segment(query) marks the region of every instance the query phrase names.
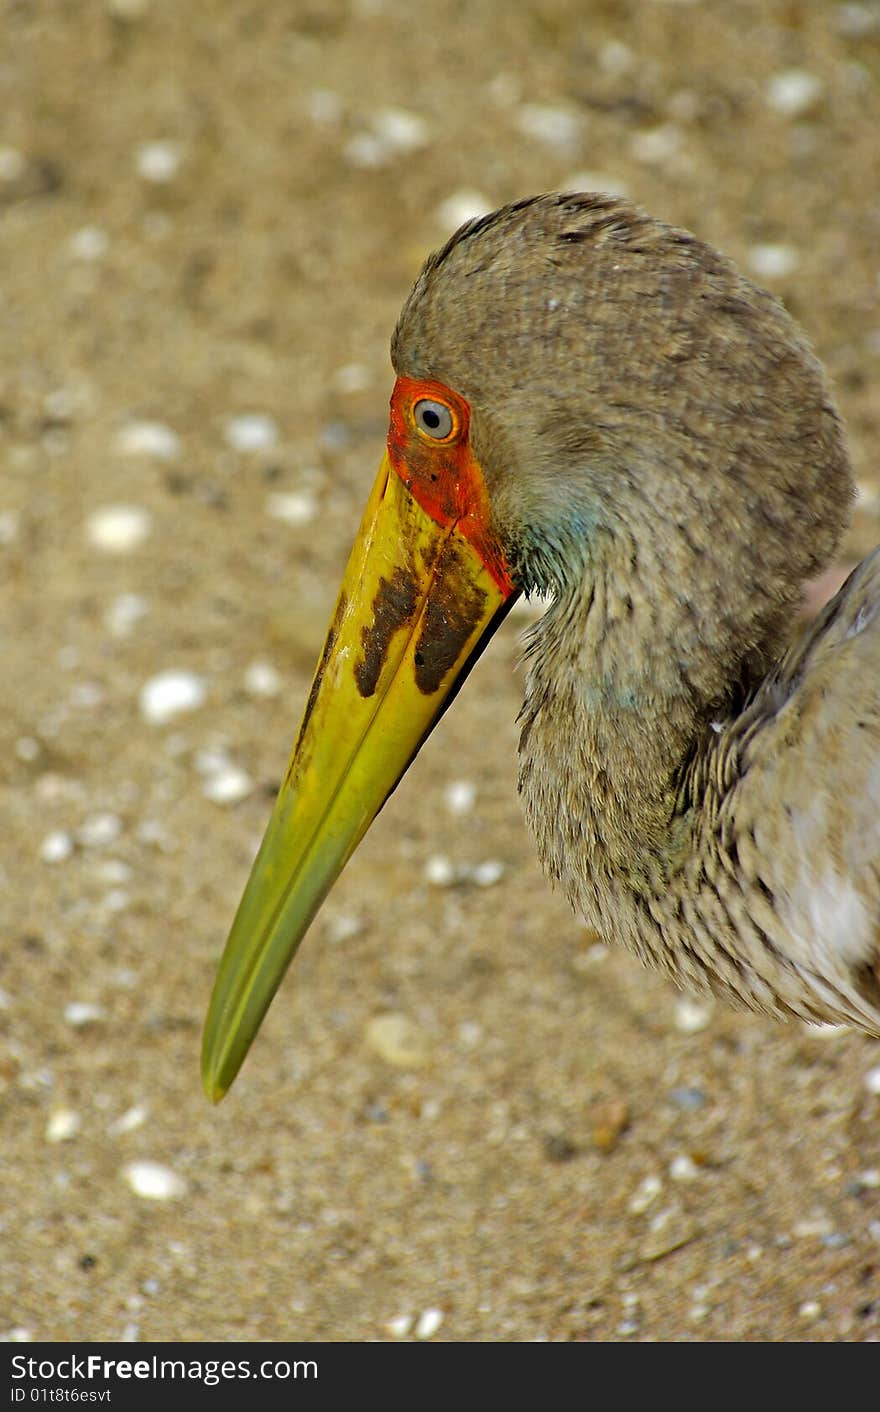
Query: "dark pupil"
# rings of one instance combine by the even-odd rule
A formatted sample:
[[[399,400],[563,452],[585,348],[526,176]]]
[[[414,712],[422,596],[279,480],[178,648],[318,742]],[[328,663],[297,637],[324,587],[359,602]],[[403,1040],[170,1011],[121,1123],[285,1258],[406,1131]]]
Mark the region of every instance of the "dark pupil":
[[[438,412],[432,408],[423,408],[422,415],[423,424],[428,428],[432,430],[438,429],[440,425],[440,417]]]

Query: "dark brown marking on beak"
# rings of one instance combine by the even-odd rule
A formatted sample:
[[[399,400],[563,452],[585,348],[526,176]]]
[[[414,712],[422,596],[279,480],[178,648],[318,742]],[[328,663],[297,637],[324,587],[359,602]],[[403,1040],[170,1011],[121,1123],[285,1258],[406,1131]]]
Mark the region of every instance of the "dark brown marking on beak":
[[[455,541],[450,538],[444,544],[438,563],[434,583],[425,607],[421,630],[414,655],[416,685],[423,694],[430,695],[438,690],[447,674],[460,659],[464,646],[484,612],[486,593],[469,578]]]
[[[363,658],[355,665],[354,674],[358,692],[366,699],[375,693],[379,677],[394,635],[414,617],[418,601],[418,585],[414,571],[401,566],[396,568],[391,579],[381,578],[373,604],[373,624],[362,631]]]
[[[347,599],[345,593],[340,593],[333,617],[309,693],[292,759],[296,759],[318,696],[327,664],[333,652],[341,623],[347,608]]]

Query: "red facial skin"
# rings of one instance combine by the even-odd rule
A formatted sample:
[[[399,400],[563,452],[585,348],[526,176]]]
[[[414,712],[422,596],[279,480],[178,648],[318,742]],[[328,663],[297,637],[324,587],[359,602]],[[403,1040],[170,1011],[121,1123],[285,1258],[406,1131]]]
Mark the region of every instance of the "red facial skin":
[[[501,591],[506,597],[515,591],[501,547],[491,527],[488,495],[482,470],[471,449],[468,436],[470,408],[464,399],[439,382],[398,377],[392,394],[389,431],[387,444],[389,456],[394,469],[423,510],[444,528],[454,527],[472,545]],[[442,439],[433,438],[419,428],[413,414],[413,407],[422,399],[430,399],[447,406],[454,424],[449,435]]]

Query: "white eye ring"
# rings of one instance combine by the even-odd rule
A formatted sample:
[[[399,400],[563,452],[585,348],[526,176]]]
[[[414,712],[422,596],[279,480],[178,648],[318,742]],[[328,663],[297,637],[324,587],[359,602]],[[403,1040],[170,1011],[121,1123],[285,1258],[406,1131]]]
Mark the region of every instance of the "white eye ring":
[[[432,439],[443,440],[450,436],[454,429],[454,423],[451,411],[444,403],[433,399],[425,398],[415,403],[413,407],[413,416],[419,430]]]

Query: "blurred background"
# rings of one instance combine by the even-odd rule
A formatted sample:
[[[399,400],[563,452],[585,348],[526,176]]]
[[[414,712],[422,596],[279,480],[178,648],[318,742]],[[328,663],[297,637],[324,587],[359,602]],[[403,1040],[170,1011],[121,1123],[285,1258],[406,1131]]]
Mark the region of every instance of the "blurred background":
[[[391,374],[386,345],[399,307],[425,255],[466,217],[543,188],[615,190],[718,245],[787,302],[828,368],[849,428],[860,493],[845,558],[858,558],[880,539],[880,4],[819,0],[423,0],[208,0],[184,7],[169,0],[4,0],[0,7],[0,941],[0,1334],[9,1339],[876,1340],[880,1331],[880,1047],[862,1038],[740,1017],[688,998],[597,944],[541,879],[514,797],[520,618],[512,618],[367,839],[313,929],[232,1094],[213,1110],[199,1090],[199,1033],[216,963],[293,738],[347,552],[382,451]]]

